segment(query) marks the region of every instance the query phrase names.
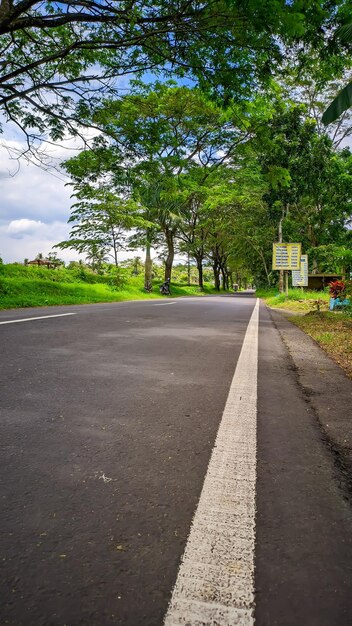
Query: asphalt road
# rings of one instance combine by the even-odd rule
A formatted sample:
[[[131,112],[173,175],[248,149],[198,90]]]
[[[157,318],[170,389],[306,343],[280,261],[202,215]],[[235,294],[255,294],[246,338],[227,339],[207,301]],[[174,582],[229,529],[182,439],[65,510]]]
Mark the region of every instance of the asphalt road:
[[[0,550],[1,626],[113,626],[161,626],[169,603],[236,366],[255,303],[254,296],[212,297],[4,311],[0,313],[1,385],[0,427],[1,439],[0,473],[2,513]],[[255,563],[256,623],[260,625],[346,626],[352,624],[352,507],[340,487],[331,455],[297,384],[290,357],[265,310],[261,307],[259,333],[257,508]],[[70,315],[5,324],[1,322],[66,314]]]

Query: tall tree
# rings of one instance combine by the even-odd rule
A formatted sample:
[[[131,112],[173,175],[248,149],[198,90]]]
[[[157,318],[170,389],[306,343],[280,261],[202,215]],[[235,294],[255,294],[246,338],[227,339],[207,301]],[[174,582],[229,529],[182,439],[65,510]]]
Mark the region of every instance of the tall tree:
[[[126,238],[126,230],[145,223],[137,207],[133,202],[124,200],[111,193],[107,188],[101,187],[96,189],[88,185],[84,185],[74,196],[79,200],[73,206],[73,210],[69,219],[69,223],[74,223],[68,240],[58,243],[55,247],[62,249],[70,248],[102,260],[111,254],[116,267],[118,266],[118,253],[124,247]]]
[[[217,240],[221,242],[222,248],[226,250],[229,269],[236,269],[239,273],[254,276],[258,284],[266,284],[270,287],[271,279],[270,271],[272,244],[276,237],[276,225],[272,223],[270,212],[266,203],[263,199],[268,190],[268,183],[263,175],[251,142],[244,149],[240,163],[234,168],[227,168],[223,170],[206,201],[205,207],[214,225],[212,229],[217,235]],[[235,282],[240,282],[240,278]]]
[[[204,177],[212,169],[232,159],[238,146],[250,136],[246,124],[238,125],[238,112],[236,106],[223,109],[213,101],[208,100],[199,90],[176,86],[172,83],[166,84],[144,85],[136,83],[136,92],[117,101],[109,101],[97,109],[94,118],[111,135],[112,143],[99,148],[93,153],[83,153],[65,164],[78,186],[96,181],[109,180],[109,185],[118,193],[122,188],[147,208],[149,220],[158,225],[163,234],[167,252],[165,268],[165,279],[171,278],[172,265],[175,251],[175,238],[185,202],[183,180],[186,174],[202,167]]]
[[[215,163],[210,167],[199,164],[194,164],[189,171],[181,177],[181,186],[183,199],[181,213],[181,219],[179,224],[177,237],[180,243],[180,250],[195,260],[198,273],[198,283],[201,290],[203,290],[203,266],[209,251],[209,241],[218,230],[219,226],[214,226],[213,213],[209,208],[209,200],[213,197],[214,191],[220,183],[232,184],[226,173],[232,168],[227,168],[221,163]]]

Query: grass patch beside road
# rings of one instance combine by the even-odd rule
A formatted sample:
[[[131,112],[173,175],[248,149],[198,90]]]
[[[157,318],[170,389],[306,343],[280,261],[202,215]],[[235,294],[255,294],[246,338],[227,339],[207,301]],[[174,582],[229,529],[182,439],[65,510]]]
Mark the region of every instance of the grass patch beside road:
[[[47,280],[33,279],[19,279],[10,278],[1,280],[0,309],[23,307],[31,307],[104,302],[109,302],[133,299],[139,299],[158,296],[153,294],[149,296],[138,289],[133,288],[133,285],[120,291],[114,290],[107,285],[101,284],[86,284],[82,282],[52,282]]]
[[[324,312],[320,313],[312,313],[302,316],[290,316],[289,320],[296,325],[313,338],[340,366],[344,368],[348,376],[352,378],[352,317],[346,313],[338,312]]]
[[[334,359],[340,366],[344,368],[348,376],[352,378],[352,313],[339,311],[333,312],[328,311],[330,295],[326,292],[304,291],[297,289],[290,289],[288,297],[283,294],[278,294],[277,290],[257,290],[257,296],[263,298],[269,307],[281,309],[297,315],[290,315],[288,319],[316,341],[330,357]],[[317,311],[316,300],[319,300],[320,311]]]
[[[327,292],[305,291],[298,288],[289,289],[288,297],[287,295],[278,293],[277,289],[265,290],[257,290],[256,295],[264,300],[269,307],[284,309],[288,311],[305,313],[317,309],[316,300],[321,301],[319,306],[323,310],[328,310],[330,296]]]
[[[129,277],[121,287],[114,286],[108,277],[82,271],[81,273],[63,269],[49,270],[45,268],[27,267],[16,265],[0,266],[0,309],[95,303],[102,302],[114,302],[130,300],[153,299],[162,297],[159,291],[160,281],[154,281],[152,293],[148,294],[143,288],[144,280],[142,275]],[[197,285],[188,286],[182,283],[171,284],[172,297],[203,295]],[[205,293],[215,293],[214,288],[206,287]]]

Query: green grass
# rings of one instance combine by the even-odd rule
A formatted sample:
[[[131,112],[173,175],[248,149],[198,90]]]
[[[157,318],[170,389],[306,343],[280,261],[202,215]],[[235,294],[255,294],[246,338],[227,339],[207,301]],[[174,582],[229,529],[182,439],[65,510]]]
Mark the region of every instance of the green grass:
[[[289,317],[289,320],[314,339],[340,366],[344,368],[348,376],[352,377],[352,315],[351,310],[329,312],[328,308],[330,296],[327,292],[305,291],[298,289],[290,289],[288,297],[283,294],[278,294],[278,290],[257,290],[257,296],[263,298],[269,307],[284,309],[296,314]],[[320,300],[320,311],[317,310],[316,301]]]
[[[325,331],[327,332],[324,332],[316,334],[316,340],[320,343],[324,343],[328,345],[333,343],[334,341],[334,333],[330,331]]]
[[[320,300],[320,309],[325,310],[328,308],[330,295],[327,292],[319,291],[302,290],[298,288],[290,288],[288,296],[281,294],[280,295],[277,289],[258,289],[256,295],[261,298],[264,299],[267,305],[274,308],[280,308],[295,312],[307,312],[317,309],[316,301]]]
[[[0,309],[78,304],[160,298],[159,286],[161,281],[154,281],[152,293],[146,293],[143,288],[143,276],[129,277],[125,285],[119,289],[111,284],[111,277],[98,275],[88,271],[58,269],[60,270],[49,270],[45,268],[27,267],[15,265],[4,265],[0,267]],[[183,283],[171,284],[172,297],[196,295],[203,295],[195,284],[189,287]],[[214,293],[214,289],[206,287],[206,293]]]
[[[348,376],[352,378],[352,315],[348,312],[319,312],[302,315],[290,317],[290,321],[296,325],[313,338],[340,366],[344,368]]]

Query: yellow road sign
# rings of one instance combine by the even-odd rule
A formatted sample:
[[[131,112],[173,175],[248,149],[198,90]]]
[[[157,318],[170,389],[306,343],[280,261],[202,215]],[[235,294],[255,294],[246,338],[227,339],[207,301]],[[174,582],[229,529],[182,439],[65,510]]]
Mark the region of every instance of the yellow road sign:
[[[301,243],[274,243],[273,246],[273,266],[272,266],[274,270],[300,270],[301,260]]]

